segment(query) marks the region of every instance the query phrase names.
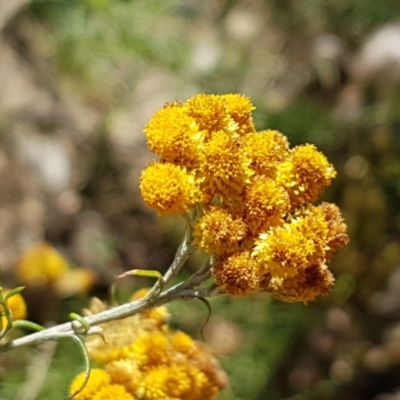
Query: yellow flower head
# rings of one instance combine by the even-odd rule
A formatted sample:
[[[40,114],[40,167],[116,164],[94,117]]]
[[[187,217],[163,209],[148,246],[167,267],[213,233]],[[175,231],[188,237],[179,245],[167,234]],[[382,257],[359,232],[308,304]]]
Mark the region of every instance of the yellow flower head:
[[[226,257],[219,257],[214,264],[212,272],[216,283],[227,293],[233,296],[244,296],[253,290],[257,290],[259,286],[258,281],[258,265],[248,251],[245,250]]]
[[[167,161],[187,166],[195,165],[197,157],[198,149],[201,144],[204,135],[199,130],[199,125],[194,118],[188,115],[184,107],[177,105],[171,105],[157,111],[145,128],[145,132],[150,150]]]
[[[65,275],[69,268],[67,261],[53,247],[46,243],[40,243],[25,253],[20,260],[17,269],[18,274],[22,282],[31,285],[44,285],[55,282],[60,279]]]
[[[290,208],[290,200],[287,191],[282,187],[277,185],[276,182],[269,178],[263,177],[259,177],[258,179],[254,179],[246,188],[244,199],[245,207],[245,220],[250,232],[254,235],[266,230],[271,227],[281,223],[288,212]]]
[[[194,242],[198,247],[201,250],[210,255],[214,253],[221,254],[231,253],[239,250],[240,241],[244,239],[247,233],[247,228],[245,222],[240,218],[234,218],[228,210],[222,207],[212,206],[209,210],[205,211],[204,215],[200,217],[194,225]]]
[[[226,199],[232,200],[238,197],[242,192],[252,173],[249,167],[249,161],[243,152],[240,151],[240,143],[224,131],[220,131],[215,133],[211,139],[205,144],[199,168],[199,174],[203,179],[202,187],[205,192],[215,195],[219,195]]]
[[[334,282],[334,278],[332,274],[324,264],[320,264],[318,265],[311,265],[304,269],[299,271],[297,275],[287,278],[271,277],[271,275],[267,275],[264,279],[261,285],[261,290],[268,291],[280,300],[287,302],[301,302],[306,303],[313,300],[320,295],[325,295],[328,293]]]
[[[336,205],[329,203],[325,202],[321,204],[321,209],[328,224],[328,235],[326,245],[327,245],[326,254],[326,259],[330,260],[334,252],[339,248],[347,244],[349,240],[346,231],[346,225],[344,222],[339,209]]]
[[[284,135],[277,131],[271,130],[265,130],[267,131],[256,132],[246,135],[243,139],[243,150],[251,161],[250,167],[259,175],[264,175],[271,178],[275,178],[278,166],[278,164],[287,159],[289,155],[289,144],[287,139]]]
[[[93,395],[92,400],[133,400],[135,399],[131,394],[127,392],[124,386],[116,384],[111,384],[103,386]]]
[[[336,175],[336,171],[323,154],[316,150],[315,146],[307,143],[306,145],[298,146],[292,149],[290,155],[290,159],[282,163],[278,169],[278,182],[285,187],[288,191],[293,207],[309,202],[314,202],[319,196],[325,186],[329,186],[332,180]]]
[[[296,276],[297,274],[311,265],[319,264],[327,260],[327,254],[329,238],[329,232],[328,223],[322,206],[317,207],[312,206],[300,212],[298,216],[289,222],[277,227],[271,228],[267,233],[261,234],[259,238],[255,243],[253,254],[264,272],[270,273],[272,277],[286,278]]]
[[[185,104],[188,114],[191,117],[199,124],[200,130],[205,132],[207,139],[215,133],[221,131],[232,134],[237,131],[238,125],[232,117],[227,111],[227,102],[223,96],[217,95],[211,95],[199,94],[188,100]]]
[[[25,319],[27,314],[27,310],[25,301],[22,295],[18,293],[14,295],[7,299],[7,304],[11,311],[12,315],[12,319],[15,320]],[[5,316],[2,316],[1,319],[3,329],[7,328],[7,320]],[[4,312],[2,305],[0,305],[0,312]],[[5,297],[9,291],[4,291],[3,294]]]
[[[87,383],[83,390],[74,396],[74,400],[92,400],[94,395],[98,392],[100,388],[110,383],[110,377],[107,372],[102,369],[96,368],[91,369],[89,378]],[[75,393],[81,388],[84,381],[85,376],[85,372],[78,374],[70,385],[69,394],[72,395]]]
[[[158,319],[153,319],[151,315],[139,313],[132,316],[116,321],[111,321],[102,325],[104,337],[106,338],[106,343],[99,336],[92,336],[87,341],[87,348],[92,359],[97,362],[104,364],[113,361],[131,357],[133,353],[132,345],[137,338],[149,332],[156,331],[165,327],[161,325]],[[85,314],[97,313],[108,309],[108,306],[96,299],[93,299],[90,310],[86,310]]]
[[[255,108],[251,102],[250,98],[239,94],[227,94],[222,96],[226,101],[227,105],[226,106],[227,112],[233,119],[237,124],[237,133],[242,136],[255,131],[254,123],[252,117],[251,113]]]
[[[147,206],[156,210],[161,215],[173,215],[182,214],[191,209],[200,197],[199,184],[194,175],[183,168],[173,164],[160,162],[153,162],[142,173],[140,184],[140,189],[144,200]]]

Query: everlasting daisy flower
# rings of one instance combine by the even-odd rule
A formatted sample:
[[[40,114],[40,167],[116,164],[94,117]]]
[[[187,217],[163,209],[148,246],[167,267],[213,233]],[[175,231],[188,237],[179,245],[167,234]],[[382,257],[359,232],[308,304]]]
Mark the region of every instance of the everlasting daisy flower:
[[[230,295],[235,296],[244,296],[248,294],[252,291],[258,289],[258,273],[259,269],[257,263],[248,251],[245,250],[226,257],[219,257],[216,261],[213,267],[213,276],[217,284]]]
[[[288,212],[290,208],[290,200],[287,191],[282,187],[277,185],[274,180],[261,176],[263,177],[255,178],[246,188],[244,197],[245,209],[245,220],[250,231],[253,235],[269,229],[270,227],[275,226],[283,222],[283,218]]]
[[[329,186],[332,180],[336,175],[336,171],[323,154],[316,150],[315,146],[307,143],[306,145],[298,146],[291,150],[290,158],[279,166],[278,171],[278,183],[283,185],[288,191],[293,207],[309,202],[314,202],[319,196],[325,186]]]
[[[245,222],[240,218],[235,218],[228,210],[221,207],[212,206],[209,210],[205,211],[204,215],[200,217],[194,225],[194,242],[198,247],[201,250],[210,255],[214,253],[222,254],[231,253],[239,250],[239,244],[245,237],[247,233],[247,228]]]
[[[90,374],[89,379],[84,388],[78,393],[74,396],[74,400],[92,400],[94,395],[94,394],[98,392],[100,388],[110,383],[110,377],[107,372],[102,369],[98,368],[92,368]],[[70,385],[69,394],[71,395],[75,394],[82,386],[82,384],[85,378],[85,372],[78,374]]]
[[[158,111],[146,126],[145,131],[149,148],[154,153],[160,156],[167,161],[187,166],[193,166],[196,162],[198,149],[201,145],[204,135],[199,129],[199,125],[194,118],[188,115],[185,108],[179,105],[170,105]]]
[[[167,215],[182,214],[190,210],[199,199],[200,194],[199,189],[199,184],[194,175],[186,170],[186,169],[170,163],[154,162],[143,171],[140,182],[140,188],[144,201],[149,207],[154,209],[161,215]]]
[[[203,178],[202,187],[205,192],[221,196],[226,199],[232,200],[238,197],[243,190],[252,173],[249,167],[249,162],[244,153],[240,151],[240,146],[238,142],[225,132],[219,131],[214,134],[211,140],[205,144],[199,168],[199,175]]]
[[[284,135],[277,131],[271,130],[265,130],[267,131],[256,132],[246,135],[243,139],[243,149],[250,161],[250,167],[259,175],[264,175],[271,178],[275,178],[279,163],[285,161],[289,155],[289,144],[287,139]]]
[[[250,98],[242,95],[236,94],[228,94],[222,96],[226,102],[226,108],[227,112],[233,119],[237,124],[237,133],[242,136],[255,131],[254,123],[252,117],[251,113],[255,108],[251,102]]]
[[[92,400],[135,400],[135,399],[132,395],[127,392],[124,386],[116,384],[110,384],[102,387],[96,392],[92,398]]]
[[[228,104],[224,97],[225,96],[200,94],[188,100],[185,104],[189,117],[190,115],[199,125],[201,131],[205,132],[206,138],[210,138],[214,133],[221,131],[232,134],[236,132],[238,125],[232,117],[227,111]]]
[[[312,265],[304,269],[299,271],[297,275],[288,278],[272,277],[269,275],[265,277],[260,284],[261,289],[271,293],[280,300],[287,302],[301,302],[306,303],[313,300],[320,295],[325,295],[328,293],[334,282],[334,278],[332,274],[325,265],[321,264],[317,265]]]
[[[261,234],[259,238],[256,242],[253,254],[260,263],[264,272],[271,273],[272,277],[286,278],[295,276],[300,272],[310,266],[318,264],[327,260],[327,254],[329,238],[329,226],[322,206],[317,207],[311,206],[306,209],[300,211],[298,216],[282,226],[271,228],[267,233]]]
[[[150,165],[142,176],[141,187],[145,203],[161,214],[183,214],[191,210],[196,202],[196,214],[188,214],[192,221],[194,245],[214,258],[213,275],[220,288],[230,295],[245,295],[255,290],[269,291],[278,298],[290,301],[307,301],[320,294],[325,294],[333,282],[333,278],[326,265],[336,250],[347,243],[346,227],[336,206],[325,202],[317,207],[311,204],[317,200],[324,187],[329,186],[336,172],[325,156],[309,143],[290,149],[288,139],[277,130],[256,131],[251,114],[254,108],[249,98],[238,94],[212,95],[199,94],[184,103],[171,103],[154,115],[146,128],[150,148],[161,157],[157,167]],[[183,148],[187,149],[184,156],[177,155]]]

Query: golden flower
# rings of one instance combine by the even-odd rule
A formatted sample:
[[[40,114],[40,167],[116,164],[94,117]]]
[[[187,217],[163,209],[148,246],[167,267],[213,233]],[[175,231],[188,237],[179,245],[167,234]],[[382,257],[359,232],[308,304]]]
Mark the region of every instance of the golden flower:
[[[132,395],[127,392],[124,386],[116,384],[111,384],[103,386],[93,395],[92,400],[133,400],[135,399]]]
[[[221,195],[226,199],[233,200],[238,197],[243,190],[252,173],[249,167],[250,162],[242,151],[240,151],[240,143],[225,132],[219,131],[214,134],[210,141],[206,143],[203,149],[203,154],[199,168],[199,174],[203,179],[202,187],[205,192],[214,195]]]
[[[240,242],[246,236],[247,230],[246,224],[244,222],[241,218],[234,218],[228,210],[222,207],[212,206],[209,210],[205,211],[204,215],[198,218],[198,219],[194,225],[194,242],[198,247],[201,250],[208,254],[214,254],[212,253],[222,254],[231,253],[238,250]]]
[[[189,355],[193,352],[195,345],[195,343],[191,337],[185,333],[181,331],[177,331],[172,335],[170,339],[172,347],[179,352],[182,353]]]
[[[90,372],[90,376],[86,385],[79,393],[74,396],[73,400],[92,400],[94,395],[98,392],[100,388],[110,383],[110,377],[107,372],[102,369],[97,368],[93,368]],[[69,394],[72,395],[78,391],[81,388],[85,378],[85,372],[81,372],[83,373],[78,374],[70,385]]]
[[[161,215],[166,215],[183,214],[193,207],[195,203],[199,200],[200,194],[197,181],[192,173],[188,173],[186,169],[173,164],[160,162],[152,162],[142,173],[140,184],[140,189],[144,200],[147,206],[156,210]]]
[[[25,319],[27,314],[27,310],[25,301],[22,295],[19,293],[14,295],[7,299],[7,304],[12,314],[12,319],[15,320]],[[7,320],[5,316],[1,316],[1,325],[4,330],[7,326]],[[7,290],[2,293],[5,296],[10,292]],[[0,312],[4,312],[2,305],[0,305]]]
[[[238,125],[232,117],[227,113],[227,102],[223,96],[219,95],[212,95],[200,94],[191,98],[184,104],[190,117],[194,118],[199,125],[201,131],[205,131],[207,140],[214,132],[223,131],[232,134],[237,131]]]
[[[290,200],[286,190],[282,187],[277,185],[271,178],[261,177],[253,180],[246,188],[244,197],[245,209],[245,220],[250,232],[254,235],[258,233],[282,222],[290,207]]]
[[[272,277],[286,278],[296,276],[300,270],[304,269],[311,265],[316,264],[326,260],[325,253],[327,249],[328,229],[328,225],[321,207],[310,207],[297,217],[286,223],[281,226],[271,228],[267,233],[261,234],[255,244],[253,254],[258,262],[260,262],[261,268],[265,273],[271,273]]]
[[[287,138],[279,132],[274,130],[267,130],[265,131],[256,132],[246,135],[243,139],[243,150],[251,161],[250,167],[259,175],[264,175],[275,179],[278,164],[286,160],[289,155],[289,144]]]
[[[143,374],[146,371],[141,371],[138,366],[136,360],[131,358],[117,360],[106,364],[105,367],[106,372],[110,375],[112,383],[119,384],[125,387],[128,392],[138,396],[143,379]]]
[[[326,254],[326,259],[330,260],[334,252],[339,248],[347,244],[350,241],[346,232],[347,230],[346,224],[344,222],[339,209],[336,205],[329,203],[325,202],[321,204],[321,209],[328,224],[328,236],[326,244],[328,248],[327,247]]]
[[[255,108],[251,102],[250,98],[239,94],[227,94],[222,96],[226,101],[227,104],[226,107],[228,113],[238,125],[237,132],[240,136],[256,131],[255,130],[254,124],[251,113]]]
[[[322,191],[324,186],[329,186],[332,179],[336,176],[336,172],[334,168],[322,153],[316,150],[315,145],[307,144],[292,148],[290,155],[290,159],[282,163],[278,169],[278,183],[283,185],[288,191],[293,208],[307,202],[313,202],[318,198]]]
[[[149,367],[168,363],[169,357],[168,351],[170,347],[170,344],[168,338],[164,332],[158,331],[153,331],[144,334],[137,338],[132,344],[131,348],[132,350],[131,357],[137,361],[140,368]]]
[[[53,247],[46,243],[40,243],[25,253],[21,258],[18,264],[17,271],[20,278],[24,283],[31,285],[45,285],[49,283],[53,283],[61,278],[65,275],[69,268],[67,261]]]
[[[203,135],[199,130],[199,125],[194,118],[188,115],[185,108],[181,106],[172,104],[156,112],[145,128],[145,132],[150,150],[164,159],[170,162],[181,164],[187,166],[194,165],[197,158],[198,149],[203,139]]]
[[[252,291],[258,289],[258,265],[247,250],[242,251],[226,257],[218,257],[213,266],[212,273],[215,280],[219,287],[223,289],[228,294],[235,296],[244,296],[248,294]]]
[[[280,300],[287,302],[301,302],[306,303],[313,300],[320,295],[325,295],[328,293],[334,282],[334,277],[325,264],[318,264],[309,266],[303,270],[299,270],[298,274],[292,277],[285,278],[266,276],[261,284],[261,289],[270,293]]]
[[[104,337],[106,338],[106,344],[101,337],[95,336],[91,336],[86,342],[89,353],[92,359],[99,363],[108,363],[112,361],[129,358],[133,355],[132,345],[138,337],[152,331],[157,331],[163,328],[158,321],[140,313],[117,321],[111,321],[102,325]],[[97,313],[108,309],[108,306],[96,299],[92,303],[90,310],[85,310],[85,315],[90,315],[92,312]]]

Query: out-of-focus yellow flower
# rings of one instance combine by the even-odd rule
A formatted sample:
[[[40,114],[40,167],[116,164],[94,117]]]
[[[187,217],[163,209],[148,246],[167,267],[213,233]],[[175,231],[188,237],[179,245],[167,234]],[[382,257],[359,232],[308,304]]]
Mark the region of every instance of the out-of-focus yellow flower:
[[[247,233],[247,228],[245,222],[240,218],[234,218],[232,214],[226,209],[214,206],[205,212],[203,216],[198,219],[194,226],[194,242],[199,248],[201,250],[210,255],[214,253],[222,254],[231,253],[239,250],[239,242],[244,239]]]
[[[17,271],[20,278],[23,283],[26,284],[39,286],[53,283],[62,277],[68,271],[69,267],[67,262],[62,255],[47,243],[40,243],[25,253],[20,260],[18,266]]]
[[[74,396],[74,400],[92,400],[94,395],[104,386],[109,385],[110,381],[110,377],[108,373],[102,369],[98,368],[91,369],[89,378],[87,383],[83,390]],[[71,395],[77,392],[82,386],[83,382],[85,378],[85,372],[78,374],[70,385],[69,394]]]
[[[161,215],[167,215],[182,214],[188,211],[200,198],[199,185],[197,180],[192,173],[188,172],[185,168],[168,163],[154,162],[145,169],[142,174],[140,184],[140,189],[144,200],[147,205],[155,210]]]
[[[106,381],[96,388],[97,393],[101,393],[104,398],[97,394],[89,399],[98,400],[120,397],[105,397],[110,393],[116,394],[121,392],[122,400],[130,398],[152,400],[150,399],[191,400],[216,399],[217,394],[227,385],[227,378],[216,361],[209,353],[205,347],[198,343],[182,332],[171,332],[166,325],[160,325],[159,320],[152,320],[152,314],[140,313],[121,320],[108,322],[102,325],[106,343],[101,339],[94,337],[88,338],[87,347],[91,358],[104,366]],[[96,313],[108,307],[96,299],[92,304],[91,311]],[[82,396],[92,395],[95,384],[98,380],[91,378],[89,388],[84,390]],[[71,386],[70,393],[78,389],[82,379],[78,376]],[[126,392],[118,389],[112,385],[123,386]],[[144,295],[146,291],[140,291],[134,297]],[[79,400],[90,400],[80,396]],[[126,398],[127,392],[131,397]]]
[[[54,286],[57,293],[64,297],[69,296],[88,291],[94,284],[95,278],[92,272],[87,269],[83,268],[76,268],[68,270],[63,276],[61,276],[58,280],[54,282]]]
[[[12,296],[8,299],[7,300],[8,307],[10,308],[12,315],[12,319],[15,320],[25,319],[27,314],[27,309],[25,301],[23,297],[20,293],[19,293]],[[3,329],[7,327],[7,320],[5,316],[2,317],[2,325]],[[5,311],[2,306],[1,304],[0,306],[0,312],[1,312]],[[4,291],[3,293],[5,297],[9,291]]]
[[[124,386],[116,384],[111,384],[103,386],[93,395],[92,400],[133,400],[135,399],[132,395],[127,392]]]

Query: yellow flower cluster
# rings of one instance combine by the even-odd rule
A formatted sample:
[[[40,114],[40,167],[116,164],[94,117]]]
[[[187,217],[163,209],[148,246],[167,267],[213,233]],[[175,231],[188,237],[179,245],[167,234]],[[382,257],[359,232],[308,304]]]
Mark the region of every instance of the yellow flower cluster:
[[[152,117],[145,129],[149,148],[161,158],[150,164],[142,174],[140,187],[145,203],[162,215],[186,214],[197,204],[201,212],[193,222],[195,244],[202,251],[214,257],[213,275],[218,285],[227,293],[233,295],[246,295],[252,291],[268,291],[282,300],[306,302],[328,292],[335,279],[325,265],[336,250],[347,243],[346,227],[337,207],[331,204],[312,205],[337,173],[323,154],[310,144],[290,148],[287,137],[275,130],[256,131],[251,114],[254,108],[247,97],[238,94],[218,95],[200,94],[183,103],[169,103]]]
[[[103,331],[106,343],[100,338],[94,337],[88,341],[87,346],[92,359],[104,367],[92,370],[88,383],[83,390],[74,396],[74,400],[104,400],[108,399],[129,400],[135,399],[146,400],[192,400],[215,399],[219,392],[227,383],[227,378],[215,360],[201,344],[194,341],[187,335],[180,331],[171,331],[166,324],[168,313],[165,306],[140,313],[122,320],[109,322],[103,325]],[[74,394],[82,385],[85,373],[81,373],[75,378],[70,387],[70,395]],[[104,304],[95,299],[89,311],[97,313],[107,308]],[[137,298],[145,293],[141,292],[133,297]]]

